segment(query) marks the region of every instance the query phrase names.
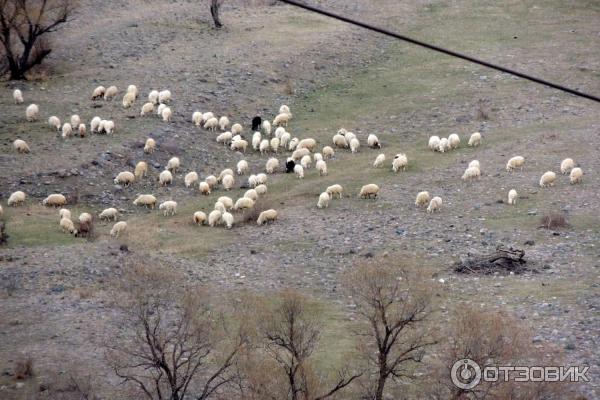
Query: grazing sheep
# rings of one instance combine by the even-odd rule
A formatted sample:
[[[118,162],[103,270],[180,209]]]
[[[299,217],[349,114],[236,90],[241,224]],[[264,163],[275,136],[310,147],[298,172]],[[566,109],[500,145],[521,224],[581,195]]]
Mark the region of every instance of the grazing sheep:
[[[199,190],[202,195],[210,195],[211,193],[211,186],[206,182],[200,182],[199,185]]]
[[[312,161],[312,160],[311,156],[307,154],[301,158],[300,163],[304,169],[310,169]]]
[[[180,166],[180,159],[177,157],[172,157],[168,162],[166,168],[168,170],[174,172],[176,172]]]
[[[381,145],[377,136],[373,134],[369,134],[367,140],[368,146],[372,148],[381,148]]]
[[[240,160],[237,164],[237,171],[236,171],[238,175],[243,175],[249,172],[249,166],[247,161],[245,160]]]
[[[211,189],[218,183],[218,179],[214,175],[210,175],[206,177],[204,181],[208,184]]]
[[[562,161],[560,166],[560,170],[563,175],[570,173],[571,171],[575,166],[573,159],[569,158],[567,158]]]
[[[126,232],[127,228],[127,224],[125,221],[121,221],[114,224],[110,232],[110,236],[114,238],[118,238],[121,234]]]
[[[296,162],[290,157],[288,158],[287,158],[285,166],[286,170],[286,173],[292,173],[296,164]]]
[[[290,151],[294,151],[296,148],[299,142],[299,139],[295,137],[291,139],[288,145],[288,150]]]
[[[78,219],[80,223],[91,223],[93,219],[91,214],[84,212],[85,213],[81,213]]]
[[[185,186],[189,188],[191,186],[199,180],[199,176],[198,176],[197,172],[193,171],[185,175],[184,180]]]
[[[384,153],[380,153],[376,158],[373,164],[373,167],[377,168],[382,166],[384,163],[386,158]]]
[[[469,163],[468,167],[473,167],[480,168],[480,164],[478,160],[473,160]]]
[[[168,170],[163,170],[159,175],[159,182],[161,186],[170,185],[172,182],[173,178],[172,173]]]
[[[320,194],[317,205],[318,208],[328,208],[331,198],[329,194],[326,192],[324,192]]]
[[[304,169],[301,164],[296,164],[294,167],[294,172],[299,179],[305,178],[304,177]]]
[[[162,104],[161,102],[157,108],[157,115],[160,117],[162,117],[162,113],[168,106],[166,104]]]
[[[476,167],[468,167],[465,171],[461,178],[463,180],[469,180],[479,178],[481,175],[480,169]]]
[[[367,184],[362,187],[359,193],[359,197],[362,198],[371,198],[372,195],[375,198],[377,198],[379,190],[379,187],[375,184]]]
[[[146,176],[148,169],[148,165],[145,161],[141,161],[136,164],[134,172],[134,175],[136,179],[140,179]]]
[[[15,102],[15,104],[20,104],[24,102],[23,96],[21,90],[17,89],[16,88],[13,92],[13,98]]]
[[[302,159],[304,157],[308,155],[310,155],[310,150],[309,150],[305,148],[304,149],[300,149],[294,150],[294,151],[291,156],[291,157],[294,161],[298,161]]]
[[[127,87],[127,93],[133,93],[134,97],[137,98],[138,96],[138,88],[134,85],[132,84]]]
[[[249,198],[255,201],[258,199],[258,194],[256,190],[254,189],[250,189],[246,191],[243,197]]]
[[[94,89],[91,99],[94,100],[96,100],[103,97],[106,91],[105,87],[103,86],[99,86]]]
[[[318,171],[320,176],[323,176],[328,174],[326,161],[322,160],[320,160],[316,162],[315,166]]]
[[[349,144],[350,143],[352,139],[357,139],[355,134],[352,132],[350,132],[346,131],[344,135],[344,136]]]
[[[577,167],[571,170],[570,175],[570,183],[573,184],[581,183],[583,180],[583,173],[581,168]]]
[[[71,219],[67,218],[62,218],[59,224],[63,231],[75,235],[77,234],[77,230],[75,228],[74,224]]]
[[[99,214],[99,215],[100,220],[112,220],[117,221],[119,213],[117,209],[115,208],[108,208],[104,210]]]
[[[449,142],[447,138],[441,138],[438,147],[438,151],[442,153],[447,152],[445,151],[450,150],[450,146]]]
[[[324,159],[326,159],[333,158],[335,153],[334,152],[333,148],[329,146],[325,146],[324,148],[323,146],[322,152]]]
[[[324,160],[324,159],[321,153],[316,153],[313,155],[313,159],[315,162]]]
[[[224,145],[226,145],[231,142],[232,138],[232,133],[228,131],[218,135],[216,139],[217,143],[221,143]]]
[[[460,137],[455,133],[452,134],[448,136],[448,142],[451,150],[452,149],[457,149],[460,145]]]
[[[540,179],[539,184],[539,186],[543,188],[551,186],[555,186],[554,185],[556,179],[556,175],[553,171],[548,171],[544,173]]]
[[[154,152],[155,151],[156,143],[154,139],[150,138],[148,138],[145,143],[144,150],[145,153],[150,154]]]
[[[285,149],[289,144],[291,141],[291,135],[289,132],[285,132],[281,135],[280,142],[280,147],[282,147],[285,151]]]
[[[87,132],[86,125],[82,123],[80,123],[78,127],[79,136],[82,138],[85,137]]]
[[[50,207],[60,207],[64,206],[67,202],[65,196],[61,194],[52,194],[48,196],[42,201],[42,205]]]
[[[91,120],[90,125],[90,129],[91,133],[99,132],[98,131],[100,126],[101,120],[101,118],[97,116],[96,116]],[[60,120],[57,119],[60,125]],[[57,127],[57,129],[60,129],[60,127]]]
[[[342,186],[338,184],[335,184],[328,187],[327,186],[326,193],[327,193],[332,197],[330,198],[334,198],[334,195],[337,194],[339,199],[343,198],[342,197],[343,192],[343,188]]]
[[[424,191],[417,193],[415,204],[418,207],[422,207],[426,206],[429,202],[430,201],[430,197],[429,192],[425,191]]]
[[[19,153],[29,153],[30,151],[30,149],[28,145],[25,141],[20,139],[16,139],[13,143],[13,146],[15,150]]]
[[[124,96],[122,100],[122,104],[124,108],[128,108],[132,106],[134,104],[136,97],[136,95],[135,94],[131,92],[127,92]]]
[[[227,175],[234,175],[233,170],[229,168],[222,170],[219,175],[217,179],[218,182],[221,182],[223,178]]]
[[[217,118],[213,117],[212,117],[205,122],[203,128],[211,131],[215,131],[219,125],[219,122]]]
[[[267,175],[264,173],[260,173],[256,175],[256,180],[257,184],[266,184],[268,179]]]
[[[222,196],[218,198],[217,201],[218,202],[222,203],[224,205],[225,209],[229,210],[233,208],[234,204],[232,199],[230,197],[226,196]]]
[[[525,160],[524,157],[520,156],[516,156],[511,158],[510,158],[506,166],[506,171],[511,172],[519,167],[522,171]]]
[[[192,121],[195,125],[196,126],[201,126],[202,122],[203,122],[202,113],[199,111],[195,111],[192,115]]]
[[[278,216],[277,211],[273,209],[269,209],[262,212],[260,214],[257,220],[257,225],[261,226],[262,225],[267,223],[276,221]]]
[[[70,122],[72,127],[77,127],[80,125],[81,121],[79,115],[75,114],[70,117]]]
[[[252,140],[252,148],[256,151],[258,151],[259,150],[262,139],[261,133],[257,131],[253,133]]]
[[[241,140],[236,140],[232,141],[230,146],[231,150],[237,151],[241,151],[244,153],[245,153],[248,143],[246,140],[240,139]]]
[[[284,127],[278,127],[275,131],[275,137],[277,137],[279,139],[286,131]]]
[[[172,112],[170,108],[168,107],[166,107],[162,110],[161,115],[161,116],[164,122],[170,122],[172,119]]]
[[[261,154],[263,154],[267,153],[270,149],[270,143],[268,139],[264,139],[260,141],[259,146],[259,150]]]
[[[202,114],[202,122],[205,122],[212,118],[216,117],[215,116],[213,112],[206,112]]]
[[[147,102],[142,106],[140,115],[143,116],[147,115],[148,114],[152,114],[154,111],[154,104],[151,102]]]
[[[344,136],[340,134],[337,134],[333,136],[333,143],[336,147],[341,148],[348,148],[348,142]]]
[[[280,143],[280,139],[276,137],[272,138],[269,143],[271,150],[275,153],[277,153],[279,148]]]
[[[515,205],[517,201],[518,195],[516,190],[515,189],[511,189],[508,193],[508,204],[511,205]]]
[[[39,107],[35,104],[30,104],[26,109],[26,117],[27,121],[31,122],[37,120],[39,112]]]
[[[266,171],[268,174],[272,174],[275,173],[276,169],[279,168],[279,160],[276,158],[270,158],[266,163],[266,168],[265,166]]]
[[[243,133],[243,128],[241,124],[237,123],[235,124],[233,124],[231,128],[231,131],[233,135],[241,135],[242,131]]]
[[[261,126],[262,132],[266,135],[271,135],[272,128],[270,122],[267,120],[263,120]]]
[[[162,202],[159,206],[159,210],[163,210],[163,216],[167,216],[171,215],[172,216],[176,214],[177,206],[177,202],[170,200]]]
[[[69,123],[67,122],[63,124],[62,129],[62,135],[61,133],[62,138],[67,138],[71,136],[72,134],[72,125]]]
[[[264,184],[258,184],[254,189],[258,195],[265,195],[267,192],[267,186]]]
[[[20,191],[16,191],[11,194],[7,202],[8,206],[18,206],[24,203],[26,198],[26,194],[24,192]]]
[[[254,207],[254,200],[250,198],[246,197],[240,197],[236,202],[233,208],[235,210],[241,210],[250,209]]]
[[[106,120],[104,126],[104,130],[106,133],[107,134],[112,134],[115,128],[115,123],[111,120]]]
[[[156,105],[157,104],[159,103],[158,99],[159,97],[159,93],[157,90],[153,90],[149,93],[148,97],[148,101]]]
[[[357,153],[360,146],[360,142],[355,138],[354,138],[350,140],[350,148],[352,153]]]
[[[193,214],[193,220],[195,224],[199,225],[203,225],[207,221],[207,217],[205,213],[201,211],[198,211]]]
[[[406,155],[402,153],[400,153],[395,155],[393,160],[392,162],[392,166],[393,172],[398,172],[401,168],[403,172],[404,170],[405,172],[408,162],[408,160]]]
[[[248,186],[253,188],[257,186],[258,184],[256,175],[250,175],[248,179]]]
[[[135,175],[132,173],[128,171],[124,171],[119,173],[114,180],[114,184],[121,184],[125,186],[129,186],[130,184],[134,183],[135,179]]]
[[[104,94],[104,100],[110,100],[114,98],[118,93],[118,88],[114,85],[107,88]]]
[[[222,213],[223,213],[227,210],[226,209],[223,203],[217,201],[214,206],[215,211],[216,210],[218,210]]]
[[[287,125],[290,119],[290,115],[285,113],[281,113],[277,115],[273,121],[273,125],[276,126],[283,126],[287,127]]]
[[[288,106],[284,104],[280,106],[279,111],[280,114],[287,114],[291,117],[292,115]]]
[[[439,147],[440,142],[440,138],[439,137],[434,135],[429,138],[428,144],[428,148],[433,151],[437,151]]]
[[[59,210],[59,215],[60,219],[65,218],[71,219],[71,214],[70,210],[66,209],[67,208],[63,208]]]
[[[213,210],[213,211],[209,213],[208,220],[208,224],[210,227],[214,227],[220,224],[222,216],[222,212],[218,210]]]
[[[222,222],[225,224],[226,228],[227,229],[231,229],[233,225],[234,221],[234,218],[232,214],[228,212],[223,212],[221,218],[222,218]]]
[[[56,128],[56,130],[60,130],[62,125],[60,120],[59,118],[55,116],[51,116],[48,120],[48,125],[52,127]],[[101,119],[98,119],[98,123],[99,121]]]
[[[481,133],[477,132],[474,132],[470,137],[468,142],[468,146],[476,147],[480,145],[481,144],[481,140],[482,138]]]
[[[432,198],[427,209],[427,213],[432,213],[436,211],[440,211],[443,203],[441,197],[436,196]]]
[[[227,116],[221,116],[219,119],[218,124],[221,131],[224,131],[229,127],[230,123],[230,122]]]
[[[158,99],[159,103],[164,104],[169,103],[171,100],[171,92],[168,90],[162,90],[164,91],[160,91],[158,95]]]
[[[233,175],[225,175],[222,180],[222,185],[225,190],[231,190],[235,182]]]
[[[139,206],[145,206],[152,209],[154,208],[157,200],[154,195],[144,194],[142,195],[138,195],[138,196],[133,202],[134,205]]]
[[[307,149],[312,152],[316,147],[317,143],[315,139],[311,138],[305,138],[300,141],[297,146],[296,149]]]

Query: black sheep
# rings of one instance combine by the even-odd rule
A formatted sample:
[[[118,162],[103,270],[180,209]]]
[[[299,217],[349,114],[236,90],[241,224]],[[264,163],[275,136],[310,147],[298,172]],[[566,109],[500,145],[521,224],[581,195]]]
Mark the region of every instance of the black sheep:
[[[286,173],[292,173],[294,172],[294,168],[296,164],[295,161],[291,159],[286,162]]]
[[[262,120],[260,116],[257,116],[252,119],[252,131],[259,131],[262,123]]]

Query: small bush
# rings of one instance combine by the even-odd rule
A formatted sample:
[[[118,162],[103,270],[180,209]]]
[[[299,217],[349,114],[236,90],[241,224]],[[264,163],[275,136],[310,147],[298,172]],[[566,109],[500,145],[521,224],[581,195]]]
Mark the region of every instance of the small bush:
[[[15,368],[15,372],[14,377],[17,380],[24,380],[33,377],[34,373],[33,366],[33,361],[29,356],[28,358],[17,361]]]
[[[479,99],[476,106],[476,119],[480,121],[486,121],[490,119],[489,111],[485,99]]]
[[[566,217],[562,212],[553,211],[546,214],[541,217],[540,220],[541,227],[548,229],[558,229],[567,227],[568,223]]]

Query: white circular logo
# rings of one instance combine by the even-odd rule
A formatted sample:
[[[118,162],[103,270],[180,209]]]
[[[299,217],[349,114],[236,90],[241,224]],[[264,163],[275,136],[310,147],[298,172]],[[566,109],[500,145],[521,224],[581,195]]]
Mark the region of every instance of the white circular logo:
[[[454,385],[459,388],[465,390],[472,389],[480,383],[482,375],[480,366],[474,361],[470,359],[461,359],[454,363],[451,370],[451,378]]]

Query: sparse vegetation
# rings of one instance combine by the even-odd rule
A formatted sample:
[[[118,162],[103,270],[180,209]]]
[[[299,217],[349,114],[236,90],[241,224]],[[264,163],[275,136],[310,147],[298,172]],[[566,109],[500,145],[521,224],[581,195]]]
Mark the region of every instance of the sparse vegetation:
[[[557,211],[552,211],[543,215],[540,219],[540,224],[542,228],[553,230],[560,229],[568,227],[567,219],[564,213]]]

